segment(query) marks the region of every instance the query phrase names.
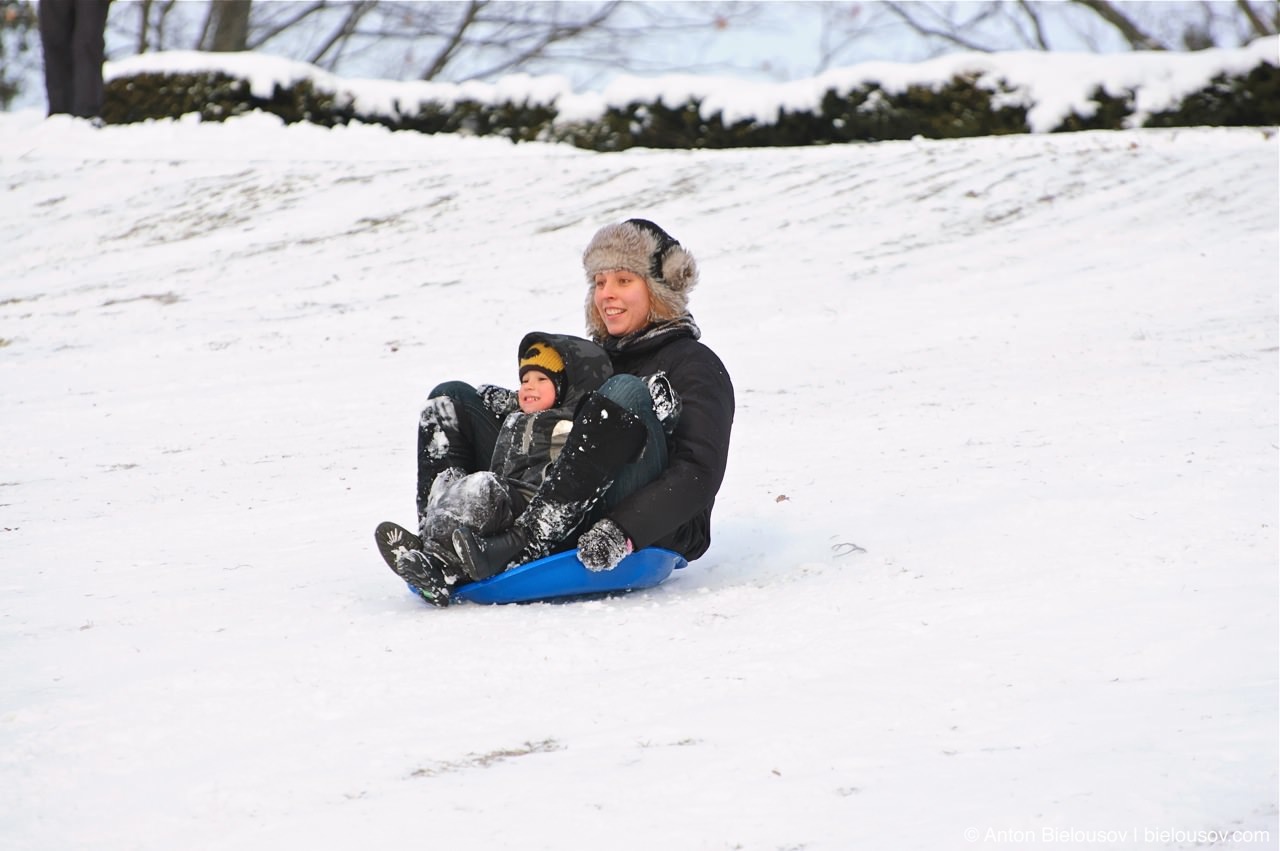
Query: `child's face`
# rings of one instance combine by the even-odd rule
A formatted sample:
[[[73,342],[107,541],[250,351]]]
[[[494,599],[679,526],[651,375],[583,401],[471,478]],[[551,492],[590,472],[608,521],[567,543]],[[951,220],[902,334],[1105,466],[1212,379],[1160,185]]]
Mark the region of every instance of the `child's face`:
[[[556,398],[554,383],[546,374],[537,369],[529,369],[521,378],[519,394],[519,405],[523,413],[530,413],[548,410],[555,404]]]

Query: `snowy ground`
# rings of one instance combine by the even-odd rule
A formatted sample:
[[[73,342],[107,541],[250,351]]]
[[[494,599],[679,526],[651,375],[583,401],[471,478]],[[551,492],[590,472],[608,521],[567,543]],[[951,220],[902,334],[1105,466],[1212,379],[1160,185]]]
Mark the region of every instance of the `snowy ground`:
[[[1280,147],[1274,133],[1243,129],[1080,134],[781,150],[591,154],[566,148],[295,125],[256,115],[217,126],[184,121],[102,129],[28,112],[0,116],[0,446],[0,846],[6,849],[716,849],[1277,848],[1277,310]],[[526,330],[582,331],[581,249],[598,226],[634,214],[663,223],[698,255],[704,274],[693,312],[736,380],[739,414],[711,552],[659,588],[623,598],[552,605],[427,609],[381,563],[371,541],[378,520],[412,521],[414,425],[427,388],[445,378],[511,383],[516,342]]]

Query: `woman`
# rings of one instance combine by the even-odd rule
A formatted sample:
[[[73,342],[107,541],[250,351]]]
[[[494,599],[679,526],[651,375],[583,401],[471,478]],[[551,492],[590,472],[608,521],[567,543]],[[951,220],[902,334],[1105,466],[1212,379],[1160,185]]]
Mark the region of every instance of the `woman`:
[[[688,295],[699,281],[695,257],[656,224],[644,219],[632,219],[599,229],[582,254],[587,280],[586,318],[590,336],[608,352],[615,375],[582,403],[565,447],[536,494],[511,529],[496,536],[455,535],[454,544],[469,573],[490,575],[510,565],[532,560],[571,543],[579,528],[589,527],[576,538],[581,561],[591,570],[610,570],[632,550],[652,546],[668,548],[693,561],[707,551],[710,543],[710,515],[725,471],[735,404],[731,380],[719,357],[699,340],[700,332],[688,310]],[[434,477],[449,466],[486,465],[496,431],[485,400],[502,391],[452,382],[437,388],[422,415],[419,432],[419,506]]]

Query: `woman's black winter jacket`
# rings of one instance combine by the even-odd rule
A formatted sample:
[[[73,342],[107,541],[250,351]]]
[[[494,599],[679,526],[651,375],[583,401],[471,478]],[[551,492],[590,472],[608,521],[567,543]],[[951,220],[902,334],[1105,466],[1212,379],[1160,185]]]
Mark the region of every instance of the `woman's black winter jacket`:
[[[607,338],[601,341],[612,362],[614,373],[646,376],[665,371],[683,406],[676,428],[668,439],[669,463],[662,475],[612,508],[607,515],[628,535],[637,549],[653,545],[673,550],[693,561],[707,551],[711,541],[710,520],[715,498],[725,473],[735,406],[734,389],[724,364],[710,348],[698,341],[699,331],[688,316],[665,327],[659,326],[628,338]]]

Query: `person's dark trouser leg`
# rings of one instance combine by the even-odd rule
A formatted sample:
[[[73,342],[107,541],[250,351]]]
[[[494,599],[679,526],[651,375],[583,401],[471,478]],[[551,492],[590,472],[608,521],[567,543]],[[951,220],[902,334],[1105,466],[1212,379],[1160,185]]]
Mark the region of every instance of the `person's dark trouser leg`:
[[[606,490],[620,472],[635,461],[647,441],[647,432],[640,418],[610,398],[598,392],[589,395],[580,407],[565,445],[534,499],[549,498],[561,502],[579,502],[588,500],[593,504]]]
[[[74,18],[75,0],[43,0],[38,5],[38,20],[42,46],[45,81],[49,115],[70,113],[72,107],[73,59],[71,34]]]
[[[603,500],[603,509],[611,508],[623,499],[657,478],[668,465],[668,452],[666,438],[662,425],[654,411],[652,398],[645,382],[639,377],[627,374],[612,376],[600,389],[599,393],[637,416],[646,429],[646,437],[643,450],[636,460],[622,467],[617,473]]]
[[[442,384],[433,389],[420,417],[418,431],[417,507],[420,515],[425,510],[432,485],[440,472],[450,467],[458,467],[469,473],[488,469],[501,423],[499,417],[487,409],[473,386],[457,381]]]
[[[73,115],[89,118],[101,115],[104,95],[103,68],[105,45],[104,35],[110,0],[75,0],[75,16],[70,38],[71,68],[71,97],[70,110]]]

